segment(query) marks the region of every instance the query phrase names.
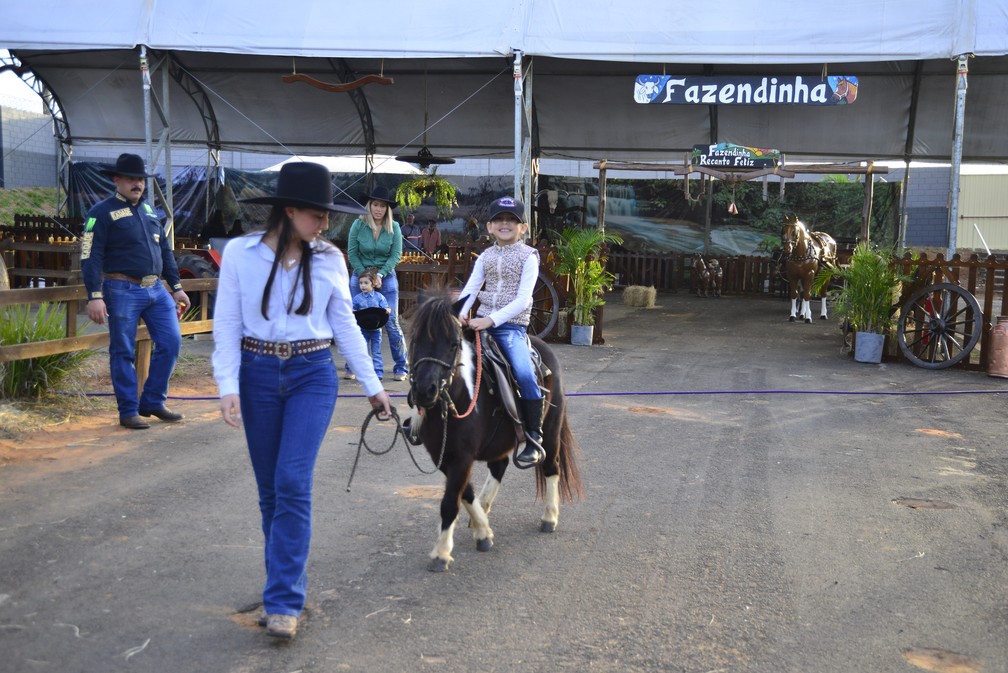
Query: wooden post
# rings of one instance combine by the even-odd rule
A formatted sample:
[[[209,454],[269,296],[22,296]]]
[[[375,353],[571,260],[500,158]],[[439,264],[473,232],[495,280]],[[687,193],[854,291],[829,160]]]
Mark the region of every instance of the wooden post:
[[[604,235],[605,229],[606,187],[606,160],[600,161],[599,174],[599,204],[597,222],[597,227]]]
[[[138,399],[142,394],[145,381],[149,373],[149,369],[152,349],[151,350],[152,341],[148,338],[143,338],[136,341],[135,364],[138,386]]]
[[[865,175],[865,186],[864,188],[865,196],[862,215],[861,232],[861,240],[866,241],[870,241],[870,221],[873,198],[873,190],[874,180],[872,172],[869,170]]]

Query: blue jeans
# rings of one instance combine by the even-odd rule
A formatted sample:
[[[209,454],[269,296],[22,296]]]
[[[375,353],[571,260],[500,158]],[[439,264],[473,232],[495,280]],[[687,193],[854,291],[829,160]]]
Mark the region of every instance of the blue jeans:
[[[487,330],[499,346],[510,364],[519,388],[522,399],[530,400],[541,399],[543,396],[536,379],[536,375],[532,363],[526,326],[510,323],[505,323]]]
[[[371,355],[376,374],[380,380],[383,378],[384,371],[383,366],[383,359],[381,346],[382,344],[382,334],[381,329],[361,329]]]
[[[389,346],[394,362],[393,374],[408,374],[409,370],[403,334],[398,319],[398,282],[394,273],[382,279],[382,286],[377,291],[384,296],[391,311],[389,319],[384,328],[389,340]],[[354,272],[350,280],[351,297],[360,291],[358,274]],[[346,372],[350,371],[349,366],[345,365]]]
[[[154,410],[163,407],[167,398],[168,384],[178,357],[181,345],[181,336],[175,301],[160,281],[147,289],[127,281],[107,278],[103,280],[103,293],[108,315],[110,369],[111,381],[116,395],[120,419],[137,415],[139,409]],[[135,342],[139,318],[143,320],[155,345],[143,391],[138,400],[138,381],[135,366]]]
[[[285,359],[243,351],[239,378],[240,404],[249,453],[258,489],[264,539],[264,556],[266,577],[262,603],[267,614],[301,615],[305,603],[307,580],[306,571],[311,535],[312,490],[314,469],[319,449],[331,419],[338,391],[336,372],[330,350],[326,350]]]

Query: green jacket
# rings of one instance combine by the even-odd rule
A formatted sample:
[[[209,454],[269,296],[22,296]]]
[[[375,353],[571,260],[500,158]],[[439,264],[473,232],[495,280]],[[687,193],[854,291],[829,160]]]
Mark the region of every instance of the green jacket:
[[[362,219],[357,219],[352,223],[348,236],[348,257],[352,268],[358,275],[369,267],[377,267],[380,277],[386,277],[392,273],[400,260],[402,252],[402,238],[400,226],[398,222],[393,221],[391,234],[383,229],[376,241],[369,226]]]

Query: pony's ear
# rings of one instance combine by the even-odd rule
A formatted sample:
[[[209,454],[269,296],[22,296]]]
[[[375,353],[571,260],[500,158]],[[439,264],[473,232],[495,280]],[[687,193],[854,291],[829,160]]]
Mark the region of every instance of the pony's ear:
[[[460,298],[452,304],[452,310],[454,314],[458,315],[461,311],[465,304],[468,299],[468,295]]]

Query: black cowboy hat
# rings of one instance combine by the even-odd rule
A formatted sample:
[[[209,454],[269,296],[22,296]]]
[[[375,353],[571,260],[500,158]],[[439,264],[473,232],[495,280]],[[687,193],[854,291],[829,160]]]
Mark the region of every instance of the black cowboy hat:
[[[112,167],[101,168],[101,172],[107,175],[116,176],[116,175],[140,178],[144,178],[148,177],[143,158],[138,155],[129,153],[122,153],[117,159],[116,164]]]
[[[274,195],[243,199],[242,202],[264,204],[276,206],[288,206],[309,208],[354,214],[366,214],[365,209],[355,202],[349,200],[334,201],[331,174],[325,166],[311,162],[291,162],[283,165],[280,170]]]
[[[386,309],[378,307],[370,307],[354,311],[355,318],[360,328],[365,329],[379,329],[385,326],[390,317],[390,313]]]
[[[366,201],[379,201],[387,203],[391,207],[395,207],[396,203],[395,199],[391,197],[387,188],[380,186],[375,186],[371,191],[371,193],[366,197]]]

